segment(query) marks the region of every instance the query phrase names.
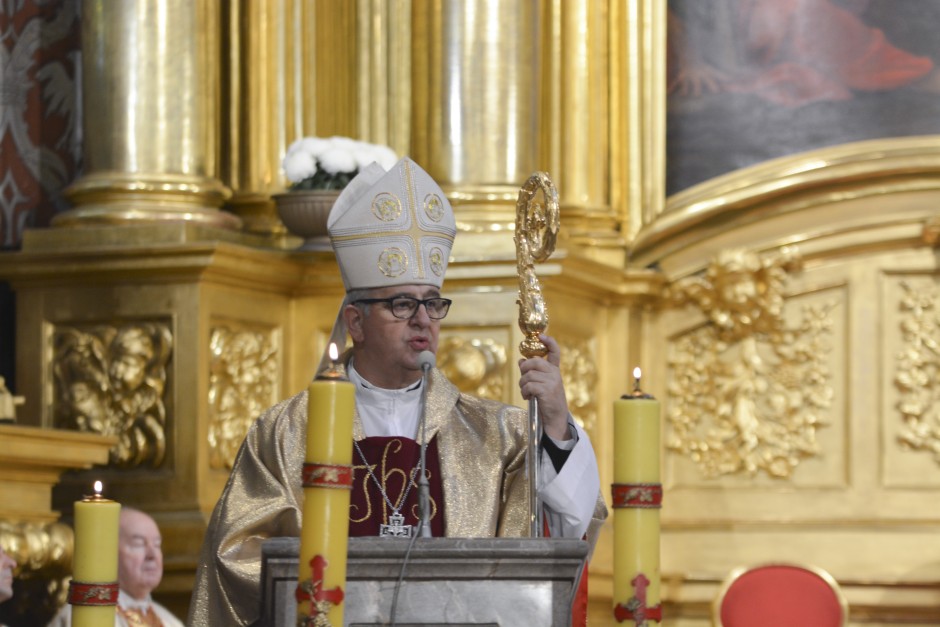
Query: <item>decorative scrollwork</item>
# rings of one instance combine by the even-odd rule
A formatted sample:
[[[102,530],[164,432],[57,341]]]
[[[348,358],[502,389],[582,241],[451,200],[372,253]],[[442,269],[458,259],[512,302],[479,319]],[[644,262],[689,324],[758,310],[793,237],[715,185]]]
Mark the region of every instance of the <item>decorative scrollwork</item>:
[[[784,317],[784,288],[789,270],[799,267],[795,256],[786,250],[782,256],[763,260],[753,253],[741,251],[724,251],[709,267],[705,276],[680,281],[669,288],[669,299],[673,305],[695,304],[709,319],[708,323],[676,340],[668,364],[673,371],[668,391],[674,400],[667,416],[673,430],[667,438],[667,447],[696,461],[706,476],[765,473],[776,478],[788,478],[801,460],[819,454],[816,431],[827,424],[825,413],[833,398],[826,356],[831,349],[833,303],[804,307],[802,321],[797,327],[787,326]]]
[[[902,416],[902,424],[898,438],[902,445],[914,450],[932,453],[936,462],[940,462],[940,413],[937,409],[940,404],[940,325],[936,304],[939,294],[934,285],[913,287],[903,280],[900,284],[904,292],[899,305],[902,315],[900,326],[902,337],[902,348],[896,356],[896,372],[894,381],[901,394],[897,406]]]
[[[71,528],[59,522],[42,523],[0,520],[0,546],[17,561],[17,566],[14,575],[14,597],[0,607],[0,624],[13,624],[14,618],[24,625],[46,625],[66,600],[73,556],[74,536]]]
[[[275,403],[277,393],[279,340],[276,332],[269,329],[250,328],[234,323],[216,325],[210,333],[209,426],[210,468],[231,469],[238,450],[252,422],[264,410]]]
[[[506,347],[490,338],[477,338],[469,339],[452,336],[441,341],[438,351],[438,366],[462,392],[496,400],[503,400],[507,362]]]
[[[559,212],[557,191],[549,176],[543,172],[537,172],[531,176],[520,189],[517,202],[517,215],[514,238],[517,255],[517,268],[519,280],[519,325],[525,337],[519,347],[523,357],[546,356],[547,349],[537,336],[548,328],[548,313],[541,291],[541,287],[534,269],[534,261],[542,262],[548,259],[554,250],[559,227]]]
[[[591,431],[596,426],[597,416],[597,408],[596,395],[598,375],[597,364],[590,346],[589,342],[584,340],[571,342],[559,340],[561,352],[561,372],[570,411],[572,415],[586,430]]]
[[[110,451],[110,463],[123,467],[132,467],[148,464],[156,468],[163,463],[166,447],[164,394],[167,383],[167,366],[173,347],[173,339],[168,325],[161,322],[134,322],[116,325],[97,325],[89,327],[67,326],[57,327],[53,333],[54,355],[52,364],[55,386],[54,408],[56,426],[64,428],[119,437],[119,443]]]

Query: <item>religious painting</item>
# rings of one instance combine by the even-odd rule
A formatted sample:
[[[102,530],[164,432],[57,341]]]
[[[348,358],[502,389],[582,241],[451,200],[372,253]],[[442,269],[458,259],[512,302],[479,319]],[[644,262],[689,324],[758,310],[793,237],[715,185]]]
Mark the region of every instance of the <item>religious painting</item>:
[[[940,21],[940,0],[668,0],[667,35],[667,191],[670,195],[717,176],[770,159],[854,141],[940,133],[940,39],[935,34]]]

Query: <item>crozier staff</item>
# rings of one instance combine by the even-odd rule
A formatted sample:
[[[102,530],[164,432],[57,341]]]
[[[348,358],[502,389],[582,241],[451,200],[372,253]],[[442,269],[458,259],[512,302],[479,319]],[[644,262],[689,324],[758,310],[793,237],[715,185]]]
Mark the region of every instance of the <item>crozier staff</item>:
[[[426,440],[426,474],[430,496],[430,523],[433,537],[528,536],[528,488],[525,470],[528,420],[525,409],[461,393],[440,370],[430,367],[424,392],[419,354],[437,350],[440,325],[453,303],[440,292],[456,230],[453,212],[440,187],[414,162],[405,157],[387,172],[375,163],[363,169],[347,186],[332,209],[328,227],[347,292],[331,340],[345,346],[347,332],[353,341],[341,364],[355,389],[356,412],[353,428],[354,481],[349,514],[349,535],[408,535],[415,532],[419,516],[417,477],[421,445]],[[189,625],[246,625],[258,618],[260,594],[260,549],[263,538],[300,535],[302,490],[299,472],[304,460],[308,394],[304,391],[266,411],[249,429],[226,486],[209,522],[192,599]],[[520,388],[524,399],[537,398],[545,436],[542,442],[540,492],[551,536],[594,537],[607,512],[602,500],[596,459],[587,435],[570,417],[559,367],[560,349],[553,338],[542,335],[549,355],[520,362]],[[418,430],[422,413],[426,419],[425,429]]]

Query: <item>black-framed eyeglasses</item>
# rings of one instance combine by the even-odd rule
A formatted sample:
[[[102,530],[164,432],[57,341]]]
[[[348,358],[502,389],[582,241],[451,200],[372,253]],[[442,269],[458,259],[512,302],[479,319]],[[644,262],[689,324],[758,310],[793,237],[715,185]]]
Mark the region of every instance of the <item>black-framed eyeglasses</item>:
[[[410,319],[415,315],[420,305],[424,305],[429,318],[436,320],[443,319],[447,314],[452,303],[451,299],[436,297],[421,299],[405,296],[398,296],[389,298],[373,298],[354,301],[354,303],[371,304],[386,303],[393,316],[400,319]]]

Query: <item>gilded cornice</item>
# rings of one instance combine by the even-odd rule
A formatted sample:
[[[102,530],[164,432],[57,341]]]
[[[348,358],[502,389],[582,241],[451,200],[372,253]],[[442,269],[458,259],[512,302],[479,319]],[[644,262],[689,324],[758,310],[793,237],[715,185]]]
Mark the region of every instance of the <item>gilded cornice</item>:
[[[642,228],[631,246],[630,257],[635,264],[646,265],[678,250],[701,242],[729,228],[808,210],[817,211],[827,206],[891,194],[934,192],[940,191],[940,142],[936,136],[883,139],[846,144],[773,160],[710,180],[670,197],[665,210],[656,220]],[[818,219],[816,225],[801,235],[807,239],[822,230],[832,230],[826,222]],[[880,216],[868,216],[869,222],[897,222],[897,216],[884,210]]]
[[[269,292],[302,295],[309,293],[342,292],[342,284],[334,257],[329,253],[300,253],[274,248],[260,247],[260,237],[180,223],[75,229],[44,229],[27,232],[23,250],[0,255],[0,276],[16,285],[73,285],[123,277],[160,282],[201,278],[211,283]]]

